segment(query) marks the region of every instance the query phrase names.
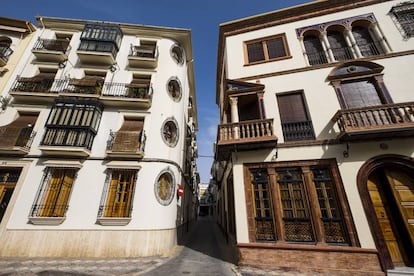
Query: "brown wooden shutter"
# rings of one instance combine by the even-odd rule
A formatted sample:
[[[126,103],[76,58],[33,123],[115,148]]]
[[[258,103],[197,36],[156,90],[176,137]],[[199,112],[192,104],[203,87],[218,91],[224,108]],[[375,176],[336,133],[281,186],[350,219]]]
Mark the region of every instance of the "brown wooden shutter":
[[[279,111],[282,123],[301,122],[308,121],[308,118],[303,100],[302,93],[297,93],[293,94],[279,95],[277,96]]]
[[[130,152],[130,151],[134,152],[139,148],[140,144],[140,140],[141,132],[143,128],[143,120],[138,120],[126,119],[118,132],[117,132],[112,148],[113,151],[123,151]]]
[[[20,115],[17,119],[8,125],[0,127],[0,146],[5,147],[12,147],[16,145],[16,142],[23,128],[31,128],[35,123],[37,119],[37,115]]]

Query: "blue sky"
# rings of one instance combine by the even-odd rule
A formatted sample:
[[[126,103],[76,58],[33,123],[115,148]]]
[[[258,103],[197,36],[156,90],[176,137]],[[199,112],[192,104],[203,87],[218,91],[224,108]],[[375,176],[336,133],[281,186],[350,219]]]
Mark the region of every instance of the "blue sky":
[[[10,0],[3,3],[0,16],[9,17],[31,21],[36,24],[34,16],[42,16],[97,20],[169,27],[191,29],[194,58],[196,92],[198,108],[199,128],[197,135],[199,150],[198,168],[202,182],[207,183],[210,178],[210,170],[213,159],[213,144],[216,139],[216,134],[219,114],[215,100],[215,88],[218,36],[219,24],[230,21],[312,1],[308,0],[237,0],[233,1],[227,0],[207,0],[203,1],[191,0],[160,0],[156,1],[122,0],[70,0],[66,1],[52,0]]]

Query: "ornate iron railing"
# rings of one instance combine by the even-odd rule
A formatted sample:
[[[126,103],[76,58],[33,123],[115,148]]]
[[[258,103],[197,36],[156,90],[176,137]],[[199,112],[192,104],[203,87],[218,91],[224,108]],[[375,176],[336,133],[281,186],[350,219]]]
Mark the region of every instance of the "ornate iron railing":
[[[23,148],[27,150],[29,149],[32,143],[34,137],[36,133],[35,133],[31,127],[26,127],[22,128],[16,127],[3,127],[1,128],[0,129],[0,147],[2,148],[15,147],[19,147]]]
[[[33,48],[33,50],[41,50],[54,51],[61,52],[65,53],[68,48],[69,44],[69,41],[65,39],[44,39],[38,38]]]
[[[311,140],[315,139],[314,130],[313,131],[312,121],[303,121],[301,122],[282,123],[282,129],[285,141],[290,141],[307,140]]]
[[[0,59],[2,59],[6,64],[8,60],[10,55],[14,52],[13,51],[10,47],[6,46],[0,46]]]

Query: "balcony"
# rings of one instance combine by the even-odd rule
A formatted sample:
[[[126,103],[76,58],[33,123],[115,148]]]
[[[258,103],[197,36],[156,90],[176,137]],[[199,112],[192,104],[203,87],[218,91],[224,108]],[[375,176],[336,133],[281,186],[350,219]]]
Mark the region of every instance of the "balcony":
[[[111,106],[129,108],[141,108],[146,109],[151,106],[152,94],[153,90],[151,84],[136,86],[129,83],[116,83],[108,82],[104,83],[101,78],[67,79],[53,79],[49,77],[45,78],[36,76],[32,78],[26,78],[18,77],[12,87],[10,93],[14,98],[16,102],[23,103],[51,103],[59,96],[97,98],[106,106]]]
[[[67,59],[67,51],[69,44],[69,40],[63,39],[43,39],[39,38],[36,42],[31,52],[37,57],[35,58],[39,61],[50,62],[54,62],[58,63],[63,62]]]
[[[337,138],[342,141],[365,140],[384,138],[397,138],[414,135],[414,102],[408,102],[406,103],[392,104],[344,110],[339,110],[332,119],[333,122],[336,122],[340,131]]]
[[[0,154],[15,155],[23,155],[28,154],[34,137],[35,133],[31,127],[2,127],[0,130]]]
[[[145,134],[141,136],[142,131],[124,131],[112,132],[111,130],[109,139],[107,143],[107,147],[106,152],[107,156],[115,158],[130,158],[139,159],[144,156],[145,138]]]
[[[50,77],[45,77],[38,76],[30,78],[17,77],[17,78],[12,87],[10,93],[17,101],[25,101],[33,103],[34,102],[43,102],[41,103],[47,102],[52,103],[58,95],[58,91],[54,90],[53,84],[55,80]]]
[[[46,130],[40,146],[39,147],[43,154],[46,154],[58,156],[77,156],[84,157],[89,156],[95,134],[93,130],[90,127],[78,126],[52,127],[48,126]]]
[[[273,132],[273,119],[262,119],[260,120],[253,120],[219,125],[218,129],[217,148],[217,155],[218,161],[222,161],[228,158],[232,151],[246,151],[262,149],[275,148],[277,144],[277,138]]]
[[[84,64],[99,66],[110,66],[114,64],[116,60],[116,57],[118,50],[114,44],[110,42],[106,41],[91,41],[85,40],[87,41],[81,41],[80,45],[77,51],[78,59]]]
[[[158,63],[158,56],[157,49],[154,44],[154,46],[133,46],[131,45],[130,51],[128,57],[129,67],[134,68],[138,68],[153,69],[157,67]]]
[[[304,121],[302,122],[298,122],[282,123],[282,128],[284,139],[285,142],[290,141],[295,141],[314,140],[315,138],[314,132],[312,124],[312,121]]]
[[[1,45],[0,46],[0,67],[6,65],[9,59],[9,57],[13,52],[14,51],[7,46]]]

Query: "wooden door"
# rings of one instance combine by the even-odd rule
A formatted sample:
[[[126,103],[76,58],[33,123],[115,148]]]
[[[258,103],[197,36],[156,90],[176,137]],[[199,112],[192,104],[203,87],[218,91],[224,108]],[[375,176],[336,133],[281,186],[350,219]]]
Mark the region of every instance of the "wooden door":
[[[383,237],[392,261],[395,267],[402,266],[410,266],[414,265],[414,178],[406,173],[402,171],[394,169],[384,169],[371,174],[368,181],[368,189],[375,211]]]

